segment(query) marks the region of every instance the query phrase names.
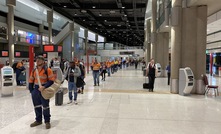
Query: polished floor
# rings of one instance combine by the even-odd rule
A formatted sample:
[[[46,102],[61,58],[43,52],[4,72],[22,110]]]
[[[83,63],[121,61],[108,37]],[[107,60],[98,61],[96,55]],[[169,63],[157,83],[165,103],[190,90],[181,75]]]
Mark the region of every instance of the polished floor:
[[[52,129],[46,130],[44,124],[34,128],[30,128],[29,126],[34,120],[34,115],[31,97],[28,90],[23,87],[16,87],[14,90],[14,95],[11,97],[0,97],[0,134],[59,134],[63,133],[80,134],[221,134],[221,97],[214,97],[212,91],[208,97],[198,95],[184,96],[169,93],[169,86],[167,86],[167,78],[156,78],[155,91],[152,93],[147,92],[147,90],[142,89],[142,84],[144,80],[141,70],[134,70],[133,67],[121,70],[111,76],[106,78],[106,81],[102,81],[99,87],[93,87],[93,80],[90,74],[86,77],[86,90],[84,94],[78,94],[78,105],[71,104],[67,104],[68,100],[67,94],[64,95],[64,104],[61,106],[55,106],[54,99],[51,99],[50,105],[51,109],[51,121]],[[210,83],[217,84],[221,84],[221,79],[217,77],[209,77]],[[63,86],[68,85],[65,82]]]

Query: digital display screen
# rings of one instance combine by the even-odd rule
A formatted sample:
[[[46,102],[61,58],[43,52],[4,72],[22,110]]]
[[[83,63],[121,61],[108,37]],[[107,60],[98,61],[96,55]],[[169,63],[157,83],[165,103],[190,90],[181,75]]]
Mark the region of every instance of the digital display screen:
[[[15,55],[16,57],[20,57],[21,55],[21,53],[20,52],[16,52]]]
[[[62,52],[62,46],[58,46],[58,52]]]
[[[191,70],[190,69],[186,69],[187,75],[193,75]]]
[[[45,45],[44,47],[44,51],[47,52],[53,52],[54,50],[54,46],[52,45]]]
[[[2,56],[6,56],[7,58],[8,54],[8,51],[2,51]]]
[[[10,69],[4,69],[3,72],[4,75],[11,75],[12,74],[12,70]]]

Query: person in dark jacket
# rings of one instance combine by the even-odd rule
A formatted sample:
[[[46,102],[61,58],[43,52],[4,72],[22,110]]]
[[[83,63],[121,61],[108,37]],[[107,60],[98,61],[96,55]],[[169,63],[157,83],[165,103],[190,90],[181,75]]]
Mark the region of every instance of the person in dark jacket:
[[[157,74],[157,67],[155,63],[154,64],[154,59],[151,59],[147,66],[146,76],[148,76],[149,82],[149,87],[150,85],[149,90],[151,92],[153,92],[155,79]]]

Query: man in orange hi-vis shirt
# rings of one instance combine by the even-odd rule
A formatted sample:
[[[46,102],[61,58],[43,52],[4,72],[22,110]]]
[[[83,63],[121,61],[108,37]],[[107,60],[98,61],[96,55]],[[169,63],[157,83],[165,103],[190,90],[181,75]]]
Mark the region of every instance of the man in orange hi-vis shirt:
[[[100,62],[99,64],[96,58],[95,59],[95,60],[93,64],[93,77],[94,81],[94,85],[95,87],[97,83],[99,87],[99,78],[100,66],[101,68]]]
[[[111,64],[110,60],[108,59],[106,62],[107,69],[108,75],[109,76],[110,76]]]
[[[55,79],[55,78],[51,69],[46,67],[45,63],[44,58],[43,56],[38,56],[36,60],[37,65],[36,68],[31,73],[29,81],[29,89],[31,93],[33,103],[35,111],[36,118],[35,119],[36,121],[31,124],[30,123],[30,127],[34,127],[42,124],[42,115],[44,116],[44,120],[46,125],[46,129],[48,129],[51,127],[50,120],[51,114],[50,116],[49,100],[44,99],[41,94],[41,91],[48,87],[52,85]],[[35,70],[38,70],[39,78],[42,86],[39,86],[37,76],[37,71]],[[43,112],[42,110],[43,108]]]

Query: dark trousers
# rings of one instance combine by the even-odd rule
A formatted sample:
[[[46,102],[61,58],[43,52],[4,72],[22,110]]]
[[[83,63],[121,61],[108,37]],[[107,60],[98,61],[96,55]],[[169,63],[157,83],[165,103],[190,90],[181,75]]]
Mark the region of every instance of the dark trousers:
[[[169,73],[171,72],[167,73],[168,79],[168,85],[170,85],[170,79],[171,73]]]
[[[16,80],[17,86],[21,84],[20,81],[19,79],[18,81],[19,76],[21,73],[22,72],[18,69],[16,69]]]
[[[106,70],[104,70],[101,72],[102,80],[106,81],[105,80],[106,74]]]
[[[35,89],[31,92],[33,104],[34,105],[36,118],[35,118],[37,122],[42,122],[42,114],[44,117],[45,123],[48,122],[50,122],[50,117],[51,117],[50,113],[49,100],[45,100],[42,96],[40,91],[38,90],[38,86],[35,86]]]
[[[154,87],[155,77],[155,75],[148,75],[149,83],[150,88],[148,89],[151,91],[153,91]]]

